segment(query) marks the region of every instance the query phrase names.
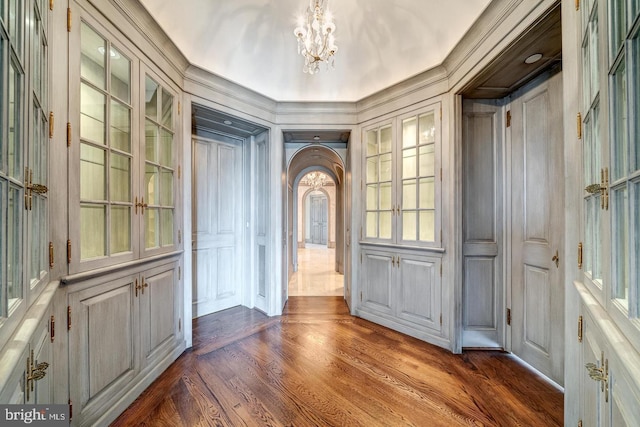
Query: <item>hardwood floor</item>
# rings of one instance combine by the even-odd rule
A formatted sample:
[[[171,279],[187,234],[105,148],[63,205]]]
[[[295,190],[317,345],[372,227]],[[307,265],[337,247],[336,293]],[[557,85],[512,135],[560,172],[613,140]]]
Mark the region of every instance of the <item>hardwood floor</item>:
[[[350,316],[342,297],[291,297],[282,317],[270,318],[254,310],[238,307],[194,320],[194,347],[186,352],[111,425],[116,426],[400,426],[455,426],[459,425],[516,426],[560,426],[563,422],[563,393],[508,354],[494,351],[472,352],[457,355],[364,320]]]

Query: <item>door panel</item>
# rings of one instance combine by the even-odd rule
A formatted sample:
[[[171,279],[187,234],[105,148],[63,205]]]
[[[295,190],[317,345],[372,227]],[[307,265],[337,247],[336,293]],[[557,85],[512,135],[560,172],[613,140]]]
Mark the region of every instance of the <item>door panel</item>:
[[[469,348],[504,348],[504,301],[502,268],[503,264],[503,219],[502,124],[503,108],[498,100],[464,100],[463,111],[463,276],[462,316],[463,326],[462,346]]]
[[[563,190],[562,97],[561,72],[537,80],[515,93],[510,107],[512,119],[510,132],[511,142],[511,235],[512,351],[523,359],[558,383],[563,385],[563,311],[564,301],[562,258],[564,219],[562,208],[564,199]]]
[[[441,288],[436,279],[440,277],[436,273],[439,267],[439,261],[427,259],[415,259],[398,256],[400,278],[399,282],[401,287],[398,304],[398,317],[433,329],[440,330],[441,299],[440,294]]]
[[[362,305],[372,309],[386,313],[391,313],[391,287],[392,281],[391,277],[392,271],[392,257],[386,254],[379,253],[364,252],[364,261],[362,270],[363,274],[362,301]]]
[[[174,343],[177,330],[176,322],[177,296],[177,267],[175,263],[165,267],[159,267],[146,273],[147,277],[143,277],[144,291],[140,296],[141,306],[141,324],[143,351],[148,365],[151,358],[156,354],[164,355],[161,349]]]
[[[193,185],[193,269],[194,273],[193,294],[193,314],[197,317],[241,304],[243,281],[239,263],[241,259],[242,233],[242,215],[238,215],[242,210],[242,184],[243,180],[242,167],[242,142],[237,143],[200,139],[193,139],[194,164]]]

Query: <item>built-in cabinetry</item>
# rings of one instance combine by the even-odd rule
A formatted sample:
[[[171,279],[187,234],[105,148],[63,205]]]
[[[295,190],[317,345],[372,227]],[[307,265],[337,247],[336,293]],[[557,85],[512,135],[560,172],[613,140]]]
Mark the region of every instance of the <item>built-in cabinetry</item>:
[[[146,264],[135,269],[69,285],[67,290],[68,310],[69,348],[70,398],[73,406],[74,422],[78,425],[89,425],[118,415],[136,394],[147,386],[151,379],[164,370],[184,349],[182,326],[182,296],[180,283],[181,267],[177,258]],[[128,400],[124,407],[118,405],[121,399]]]
[[[416,110],[404,111],[363,127],[363,160],[362,179],[364,215],[361,235],[360,278],[360,295],[357,313],[362,317],[414,336],[445,347],[449,347],[448,340],[443,335],[443,292],[441,284],[442,258],[440,193],[441,179],[440,158],[440,137],[441,115],[440,102],[431,102]]]
[[[576,339],[570,328],[567,332],[565,425],[604,426],[640,425],[640,276],[640,119],[640,5],[638,1],[620,0],[588,0],[571,5],[563,5],[563,68],[567,67],[565,110],[574,110],[578,120],[578,130],[567,133],[566,144],[582,154],[577,157],[565,150],[569,173],[566,208],[569,240],[576,257],[567,264],[574,269],[574,280],[568,283],[568,291],[576,296],[567,300],[566,312],[578,317],[580,339]],[[575,324],[574,316],[567,318],[569,328]]]

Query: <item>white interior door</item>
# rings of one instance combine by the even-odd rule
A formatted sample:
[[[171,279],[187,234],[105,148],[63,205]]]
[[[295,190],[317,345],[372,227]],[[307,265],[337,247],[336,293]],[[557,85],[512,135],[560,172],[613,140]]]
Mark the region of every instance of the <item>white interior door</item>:
[[[242,142],[225,142],[196,138],[193,142],[193,208],[192,212],[193,236],[193,316],[198,317],[241,304],[243,283],[240,265],[241,260],[243,211],[242,190],[243,186],[242,153]]]
[[[310,197],[311,207],[310,211],[311,223],[311,243],[327,245],[327,198],[323,195],[313,195]]]
[[[543,81],[537,80],[515,93],[510,108],[512,120],[510,129],[511,145],[511,282],[512,352],[558,383],[563,385],[564,357],[563,337],[564,327],[563,314],[564,298],[562,262],[564,219],[563,212],[564,195],[563,175],[562,76],[559,72]]]
[[[465,99],[463,105],[463,267],[462,315],[463,327],[462,346],[466,348],[504,348],[504,304],[503,267],[504,263],[503,190],[503,118],[504,112],[501,100],[485,100]]]

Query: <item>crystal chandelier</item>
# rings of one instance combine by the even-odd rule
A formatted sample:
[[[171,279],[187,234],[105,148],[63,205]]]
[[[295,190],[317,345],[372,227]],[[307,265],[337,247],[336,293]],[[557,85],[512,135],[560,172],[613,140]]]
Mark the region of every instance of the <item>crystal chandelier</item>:
[[[335,43],[334,33],[336,28],[332,18],[331,12],[325,10],[328,0],[311,0],[306,11],[306,16],[299,18],[298,26],[295,28],[294,33],[298,41],[298,53],[303,55],[305,59],[305,64],[302,70],[306,73],[313,74],[319,72],[319,63],[324,62],[328,65],[330,61],[333,68],[334,64],[334,55],[338,49]]]
[[[325,185],[327,179],[326,175],[320,172],[311,172],[305,175],[304,180],[308,186],[312,187],[314,190],[318,190],[321,187]]]

